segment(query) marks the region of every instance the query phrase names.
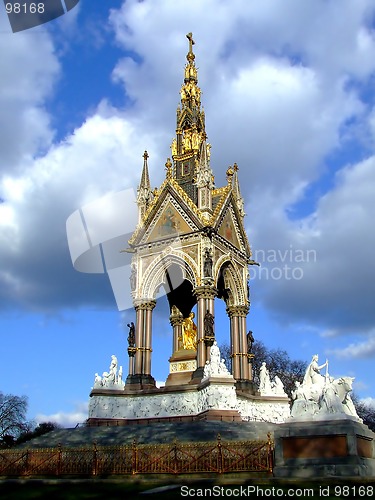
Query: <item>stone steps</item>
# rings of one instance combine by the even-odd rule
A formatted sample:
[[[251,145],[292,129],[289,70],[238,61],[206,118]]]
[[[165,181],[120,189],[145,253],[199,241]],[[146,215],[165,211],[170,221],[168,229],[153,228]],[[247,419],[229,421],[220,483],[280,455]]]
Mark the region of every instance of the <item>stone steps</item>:
[[[103,427],[81,427],[70,429],[59,429],[24,443],[19,447],[26,448],[45,448],[56,447],[60,444],[64,447],[77,447],[90,446],[95,442],[100,446],[118,446],[131,444],[135,438],[138,443],[169,443],[174,440],[195,442],[200,441],[215,441],[219,432],[223,441],[266,440],[268,431],[273,438],[273,432],[277,424],[262,422],[232,422],[210,421],[199,421],[201,422],[161,423],[154,423],[147,425],[141,425],[133,424],[119,427],[113,426]]]

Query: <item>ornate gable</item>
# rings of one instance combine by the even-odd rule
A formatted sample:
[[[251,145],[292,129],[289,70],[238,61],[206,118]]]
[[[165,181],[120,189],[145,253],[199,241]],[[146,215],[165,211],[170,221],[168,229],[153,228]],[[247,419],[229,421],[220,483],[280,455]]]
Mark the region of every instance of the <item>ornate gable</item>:
[[[233,211],[233,207],[229,206],[226,212],[218,229],[218,233],[237,248],[244,250],[243,242],[241,241],[241,237],[238,230],[238,226],[235,222],[235,217]]]
[[[220,207],[219,213],[217,215],[215,226],[218,234],[235,247],[246,254],[249,259],[251,256],[251,252],[249,243],[244,228],[242,219],[232,193],[230,192],[225,201]]]
[[[129,242],[132,246],[141,244],[150,243],[183,235],[183,234],[195,232],[203,227],[203,222],[196,207],[187,196],[183,190],[171,179],[168,181],[164,182],[159,191],[155,196],[152,204]]]

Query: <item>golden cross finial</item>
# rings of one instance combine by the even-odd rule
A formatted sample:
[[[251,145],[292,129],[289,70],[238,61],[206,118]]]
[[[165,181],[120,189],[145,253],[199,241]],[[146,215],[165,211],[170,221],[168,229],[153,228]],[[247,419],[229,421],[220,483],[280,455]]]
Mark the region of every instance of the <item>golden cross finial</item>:
[[[193,34],[191,32],[186,35],[187,39],[188,37],[189,43],[189,52],[192,53],[192,47],[195,43],[193,39]]]
[[[143,156],[144,160],[146,161],[149,157],[147,150],[145,150]]]

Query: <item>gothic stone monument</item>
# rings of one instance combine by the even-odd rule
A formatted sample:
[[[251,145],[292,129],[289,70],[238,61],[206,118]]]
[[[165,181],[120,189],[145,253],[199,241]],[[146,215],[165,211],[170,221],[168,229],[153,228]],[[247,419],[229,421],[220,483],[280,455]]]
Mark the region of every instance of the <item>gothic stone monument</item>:
[[[198,83],[192,34],[188,34],[189,48],[180,95],[181,101],[177,109],[176,132],[171,145],[171,157],[165,163],[165,180],[158,189],[151,189],[148,167],[148,153],[144,153],[143,169],[137,195],[139,215],[138,226],[129,241],[129,248],[125,250],[132,254],[131,288],[136,322],[129,324],[129,370],[125,382],[112,370],[102,377],[97,376],[90,397],[89,422],[131,421],[135,419],[166,418],[227,418],[233,420],[256,420],[283,422],[289,415],[289,401],[282,388],[259,393],[254,386],[252,376],[252,357],[246,323],[249,306],[248,266],[254,264],[244,226],[244,202],[240,190],[237,164],[227,168],[227,185],[216,188],[210,161],[210,149],[205,128],[205,114],[201,105],[201,92]],[[152,317],[159,288],[164,286],[170,307],[171,347],[169,362],[169,374],[164,388],[156,388],[151,368],[152,354]],[[224,300],[230,321],[230,335],[232,374],[228,373],[220,358],[220,353],[215,342],[215,302],[218,298]],[[192,310],[196,306],[196,315]]]
[[[349,376],[333,379],[328,373],[328,361],[320,366],[315,354],[301,384],[296,384],[291,411],[281,380],[276,376],[272,381],[266,365],[262,364],[259,375],[259,387],[254,387],[252,375],[252,331],[247,332],[246,320],[249,309],[249,265],[254,265],[244,226],[244,202],[240,190],[237,164],[227,169],[227,185],[216,188],[210,161],[211,146],[207,141],[204,112],[201,106],[201,91],[198,85],[192,34],[188,34],[189,48],[180,95],[181,101],[177,109],[176,134],[171,143],[171,157],[165,163],[166,178],[158,189],[151,189],[148,167],[148,153],[144,153],[143,169],[137,194],[138,224],[128,243],[132,257],[130,285],[135,312],[135,322],[129,322],[128,346],[129,368],[125,381],[116,356],[112,355],[108,371],[96,375],[90,398],[88,423],[96,425],[118,425],[166,420],[189,420],[210,419],[271,422],[275,424],[275,462],[274,475],[279,477],[356,476],[375,476],[374,434],[360,421],[350,396],[352,380]],[[152,351],[152,315],[160,287],[165,289],[169,305],[171,347],[169,359],[169,374],[164,387],[157,388],[151,371]],[[224,300],[230,321],[230,337],[232,370],[230,374],[221,356],[215,338],[215,302],[218,298]],[[326,367],[325,377],[319,372]]]

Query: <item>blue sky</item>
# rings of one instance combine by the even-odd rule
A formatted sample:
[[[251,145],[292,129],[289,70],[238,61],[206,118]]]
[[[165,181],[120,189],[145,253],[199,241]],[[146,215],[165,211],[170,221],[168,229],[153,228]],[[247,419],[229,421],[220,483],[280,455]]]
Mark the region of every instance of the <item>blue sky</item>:
[[[218,186],[224,185],[226,168],[237,161],[246,211],[245,224],[254,255],[262,258],[261,268],[253,271],[248,327],[268,346],[285,348],[293,358],[309,361],[314,353],[329,359],[331,375],[355,375],[355,391],[364,399],[374,401],[375,316],[374,211],[375,179],[375,8],[371,0],[288,0],[280,1],[162,0],[83,0],[66,15],[41,27],[12,34],[4,9],[0,9],[0,130],[0,332],[1,336],[0,391],[29,396],[29,416],[39,421],[54,419],[69,426],[85,419],[88,396],[96,373],[108,370],[111,354],[116,354],[127,373],[126,323],[135,318],[132,310],[118,311],[107,275],[78,273],[72,266],[65,229],[66,219],[77,209],[107,194],[138,187],[144,152],[147,148],[152,186],[159,186],[164,179],[164,165],[175,129],[175,115],[187,49],[186,34],[192,30],[209,141],[212,145],[211,163]],[[161,382],[167,377],[171,342],[166,303],[162,297],[155,310],[152,373]],[[216,305],[219,344],[230,339],[223,302]]]

